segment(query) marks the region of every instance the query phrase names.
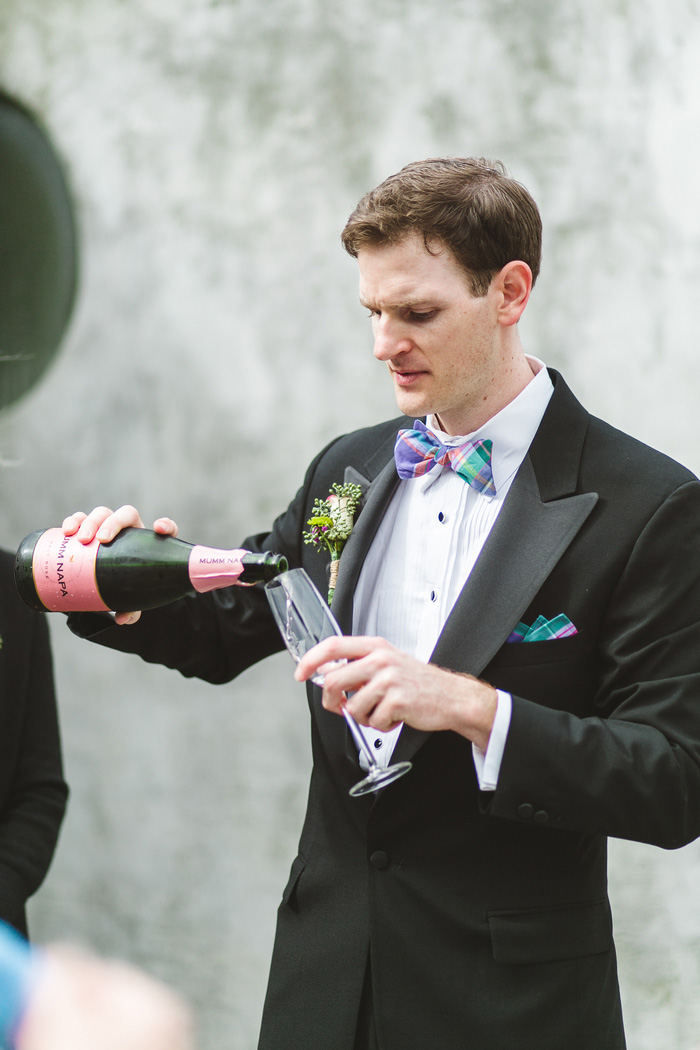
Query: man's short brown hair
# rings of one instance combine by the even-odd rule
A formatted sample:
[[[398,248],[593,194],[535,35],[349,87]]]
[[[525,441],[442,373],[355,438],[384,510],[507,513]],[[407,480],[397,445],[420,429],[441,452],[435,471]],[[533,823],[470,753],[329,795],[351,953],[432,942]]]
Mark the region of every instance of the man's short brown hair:
[[[437,241],[448,247],[467,276],[473,295],[484,296],[493,278],[509,261],[521,260],[529,264],[535,282],[540,268],[541,246],[541,220],[537,206],[526,188],[509,177],[502,163],[481,158],[439,158],[410,163],[366,194],[349,217],[341,236],[344,249],[355,258],[363,247],[397,242],[414,231],[422,235],[427,251],[435,251]]]

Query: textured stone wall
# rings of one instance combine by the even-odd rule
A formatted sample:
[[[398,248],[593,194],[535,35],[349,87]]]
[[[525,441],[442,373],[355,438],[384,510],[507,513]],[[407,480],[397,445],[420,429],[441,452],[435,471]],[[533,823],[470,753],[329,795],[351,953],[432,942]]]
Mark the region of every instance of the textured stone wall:
[[[361,193],[407,161],[430,155],[472,153],[500,158],[531,189],[542,208],[546,231],[544,269],[522,330],[527,348],[561,369],[588,407],[700,471],[699,377],[695,322],[699,258],[700,8],[695,0],[353,0],[0,0],[0,86],[34,108],[64,160],[75,198],[82,243],[81,287],[74,319],[62,351],[43,384],[0,422],[0,449],[10,464],[0,476],[0,541],[7,547],[74,508],[133,501],[148,520],[164,512],[177,518],[184,538],[231,547],[287,504],[311,455],[335,434],[394,413],[390,384],[372,358],[369,325],[357,303],[355,265],[338,247],[338,231]],[[284,654],[222,688],[208,687],[79,642],[52,622],[71,804],[54,869],[31,909],[36,937],[69,936],[133,960],[181,987],[198,1008],[201,1050],[248,1050],[254,1046],[277,905],[294,850],[306,791],[308,753],[305,702]],[[673,854],[638,845],[611,843],[611,885],[631,1050],[690,1050],[700,1041],[700,849],[694,845]]]

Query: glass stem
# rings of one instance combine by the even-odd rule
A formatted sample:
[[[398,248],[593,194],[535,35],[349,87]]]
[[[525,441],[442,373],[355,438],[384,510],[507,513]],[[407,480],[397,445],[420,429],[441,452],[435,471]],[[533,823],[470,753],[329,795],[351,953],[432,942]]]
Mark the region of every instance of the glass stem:
[[[350,731],[357,746],[365,755],[371,769],[377,766],[376,758],[351,714],[347,710],[343,704],[342,712]]]

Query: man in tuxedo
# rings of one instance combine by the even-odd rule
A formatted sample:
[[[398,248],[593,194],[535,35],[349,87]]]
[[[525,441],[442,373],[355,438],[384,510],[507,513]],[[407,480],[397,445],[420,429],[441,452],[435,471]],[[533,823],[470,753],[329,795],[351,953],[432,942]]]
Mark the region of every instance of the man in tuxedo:
[[[308,684],[314,762],[306,820],[280,909],[259,1049],[276,1050],[620,1050],[625,1046],[606,882],[606,839],[610,835],[676,848],[700,834],[700,482],[685,468],[586,413],[560,376],[523,352],[517,327],[540,266],[540,218],[532,197],[498,165],[472,159],[437,159],[409,165],[363,198],[343,231],[344,246],[359,262],[361,300],[371,314],[375,356],[387,365],[403,417],[336,439],[315,458],[295,499],[268,532],[243,541],[246,548],[278,550],[325,589],[329,560],[301,538],[316,501],[345,479],[362,485],[362,504],[342,554],[332,608],[347,637],[324,641],[297,665],[300,680],[328,661],[348,660],[327,673],[324,690]],[[260,590],[233,587],[144,614],[117,616],[125,631],[90,613],[71,618],[76,633],[214,682],[224,682],[283,645]],[[359,772],[358,751],[339,713],[345,701],[381,762],[411,760],[412,771],[374,796],[349,797]],[[135,509],[128,507],[67,518],[65,532],[109,540],[125,525],[142,524]],[[175,532],[171,519],[158,519],[156,530]]]

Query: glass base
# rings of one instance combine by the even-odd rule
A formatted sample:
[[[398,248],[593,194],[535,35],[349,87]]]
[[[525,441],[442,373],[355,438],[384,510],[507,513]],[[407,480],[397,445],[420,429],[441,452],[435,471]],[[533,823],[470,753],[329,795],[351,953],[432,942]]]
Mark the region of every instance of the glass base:
[[[411,762],[406,761],[391,765],[385,768],[377,767],[372,768],[367,776],[356,784],[349,790],[349,794],[354,797],[360,796],[373,791],[377,791],[391,783],[409,771],[413,767]]]

